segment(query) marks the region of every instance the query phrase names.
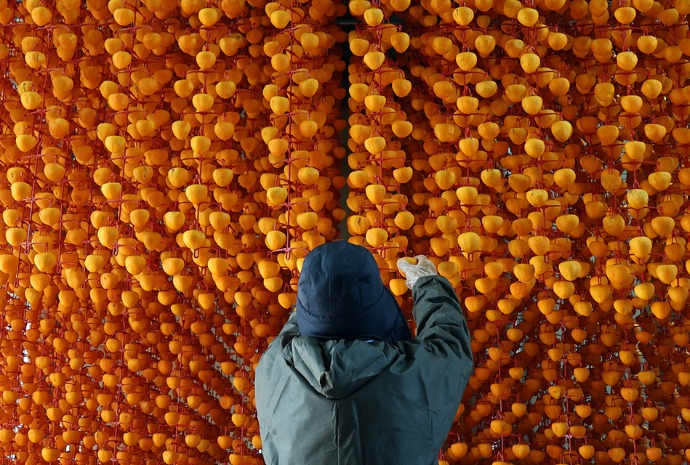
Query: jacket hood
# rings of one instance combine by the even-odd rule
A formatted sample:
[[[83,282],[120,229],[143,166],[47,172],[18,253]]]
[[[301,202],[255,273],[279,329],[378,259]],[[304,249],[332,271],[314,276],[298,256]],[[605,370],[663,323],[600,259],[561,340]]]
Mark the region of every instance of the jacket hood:
[[[282,354],[288,365],[292,367],[314,390],[328,398],[341,398],[346,397],[388,368],[393,361],[395,351],[394,346],[388,345],[382,342],[368,342],[360,340],[337,340],[321,341],[312,337],[293,337],[283,347]]]

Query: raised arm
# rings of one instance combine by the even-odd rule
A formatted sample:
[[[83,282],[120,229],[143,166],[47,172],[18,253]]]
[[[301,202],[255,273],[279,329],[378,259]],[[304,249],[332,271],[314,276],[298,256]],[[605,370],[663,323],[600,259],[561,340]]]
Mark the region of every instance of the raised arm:
[[[422,341],[432,353],[431,356],[445,356],[453,367],[461,371],[466,381],[469,377],[473,368],[472,353],[470,343],[470,334],[456,294],[450,283],[446,278],[439,276],[433,263],[426,256],[421,255],[416,257],[417,263],[413,264],[406,259],[399,259],[398,267],[405,276],[407,285],[413,292],[414,304],[413,315],[417,324],[417,340]]]

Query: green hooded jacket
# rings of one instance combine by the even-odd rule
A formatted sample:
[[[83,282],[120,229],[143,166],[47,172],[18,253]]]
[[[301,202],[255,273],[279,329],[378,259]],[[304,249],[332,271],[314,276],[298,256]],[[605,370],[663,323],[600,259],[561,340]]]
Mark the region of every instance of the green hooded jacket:
[[[255,392],[263,455],[267,465],[431,465],[437,463],[437,456],[450,429],[473,366],[469,332],[455,292],[446,278],[436,276],[419,278],[413,289],[414,304],[413,315],[417,324],[417,337],[394,344],[356,340],[322,340],[300,336],[294,313],[263,355],[256,370]]]

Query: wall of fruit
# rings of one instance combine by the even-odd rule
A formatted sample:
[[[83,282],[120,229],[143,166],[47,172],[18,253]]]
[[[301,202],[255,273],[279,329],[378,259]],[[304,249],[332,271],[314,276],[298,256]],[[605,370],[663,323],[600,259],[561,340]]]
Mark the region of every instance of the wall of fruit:
[[[409,316],[412,298],[394,264],[399,257],[427,254],[458,290],[472,333],[476,367],[447,443],[439,454],[440,463],[500,465],[644,464],[681,465],[690,459],[690,338],[688,237],[690,184],[689,0],[352,0],[348,3],[329,0],[0,0],[0,385],[0,464],[262,464],[253,398],[253,369],[292,308],[301,262],[310,249],[342,236],[372,249],[384,278]]]

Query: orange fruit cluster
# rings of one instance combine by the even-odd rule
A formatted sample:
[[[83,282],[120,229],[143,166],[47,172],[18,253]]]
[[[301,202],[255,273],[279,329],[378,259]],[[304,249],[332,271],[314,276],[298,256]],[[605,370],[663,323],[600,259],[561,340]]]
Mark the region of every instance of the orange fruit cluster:
[[[414,224],[409,241],[416,251],[434,255],[440,271],[456,285],[468,312],[477,366],[459,412],[463,414],[443,458],[449,463],[586,463],[679,463],[688,458],[688,322],[688,211],[686,76],[688,69],[687,15],[690,5],[683,2],[552,1],[532,2],[477,0],[456,5],[448,1],[434,0],[408,7],[403,24],[416,24],[404,66],[414,78],[407,103],[416,117],[412,137],[426,156],[414,159],[415,145],[410,144]]]
[[[388,54],[406,52],[410,43],[410,36],[388,20],[394,11],[404,11],[409,5],[409,0],[392,11],[390,5],[372,6],[369,1],[352,1],[349,5],[350,13],[359,20],[362,26],[349,33],[348,41],[352,57],[349,67],[349,115],[348,164],[351,171],[348,176],[349,195],[347,205],[352,214],[346,219],[351,242],[370,247],[376,254],[385,281],[397,297],[407,292],[403,279],[396,276],[396,262],[410,244],[405,232],[413,226],[414,216],[407,208],[408,198],[400,192],[402,187],[412,179],[413,167],[407,166],[404,142],[412,132],[412,124],[398,99],[408,96],[412,85],[405,73]]]
[[[413,301],[394,263],[405,255],[427,254],[455,287],[468,317],[476,366],[439,463],[514,465],[612,463],[679,465],[690,458],[690,373],[688,312],[690,147],[688,1],[482,0],[280,1],[244,0],[8,0],[0,3],[0,126],[0,306],[5,323],[0,330],[0,449],[11,463],[261,464],[259,428],[253,402],[253,369],[293,306],[301,264],[309,249],[342,236],[372,249],[387,283],[409,316]],[[338,24],[347,13],[356,21],[353,29]]]
[[[346,155],[337,138],[346,123],[338,114],[344,94],[339,78],[345,66],[335,46],[346,38],[332,22],[346,8],[326,0],[307,5],[297,2],[196,1],[59,1],[2,2],[3,81],[0,196],[2,219],[0,254],[1,301],[5,323],[2,330],[0,441],[4,457],[23,463],[205,463],[259,464],[261,447],[253,400],[253,369],[271,337],[278,333],[293,302],[300,261],[310,249],[336,236],[335,224],[344,218],[337,190],[345,184],[337,163]]]

